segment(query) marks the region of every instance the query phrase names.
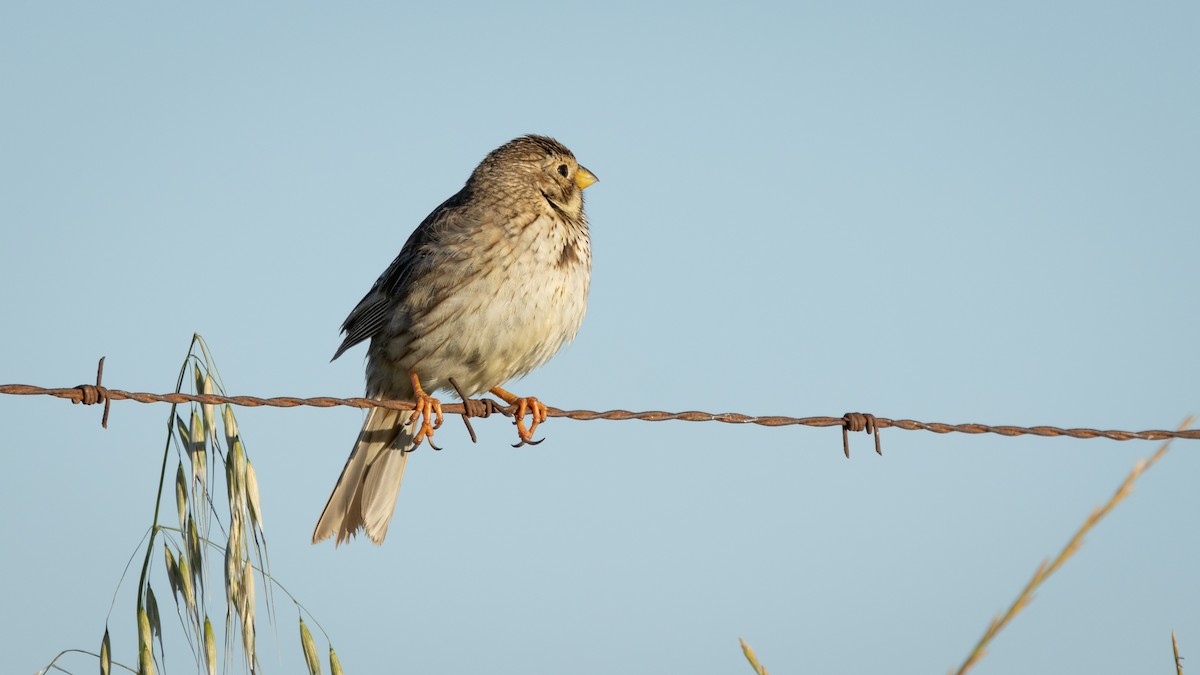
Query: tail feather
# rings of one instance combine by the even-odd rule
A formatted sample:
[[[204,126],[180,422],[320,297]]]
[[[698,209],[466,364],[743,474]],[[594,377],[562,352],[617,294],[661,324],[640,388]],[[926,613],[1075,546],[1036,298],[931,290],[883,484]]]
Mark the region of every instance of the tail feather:
[[[362,497],[362,504],[359,517],[368,536],[377,544],[382,544],[395,508],[402,479],[409,453],[400,448],[391,448],[382,454],[378,460],[373,464],[365,477],[361,491]],[[402,433],[401,436],[411,442],[412,435]],[[412,446],[406,442],[406,448]]]
[[[336,545],[347,541],[362,528],[371,540],[378,544],[383,542],[394,510],[407,458],[412,446],[414,426],[408,419],[412,412],[379,408],[371,408],[353,450],[314,530],[312,543],[317,543],[336,534]]]

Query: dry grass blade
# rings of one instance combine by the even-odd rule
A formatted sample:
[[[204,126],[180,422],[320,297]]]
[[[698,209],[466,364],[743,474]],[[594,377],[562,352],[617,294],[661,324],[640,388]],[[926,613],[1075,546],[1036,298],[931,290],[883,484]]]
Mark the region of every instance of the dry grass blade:
[[[1177,675],[1183,675],[1182,663],[1182,659],[1179,655],[1179,652],[1175,630],[1172,630],[1172,643],[1175,667],[1176,669]],[[107,631],[106,633],[106,639],[107,637]]]
[[[767,670],[758,662],[756,655],[750,646],[741,638],[739,638],[739,642],[746,658],[758,675],[769,675]]]
[[[1110,499],[1103,505],[1094,510],[1075,533],[1055,559],[1044,561],[1007,611],[995,618],[956,673],[960,675],[970,670],[986,653],[986,647],[997,634],[1010,622],[1013,617],[1032,601],[1034,590],[1063,565],[1082,545],[1084,535],[1103,519],[1111,510],[1131,492],[1138,477],[1157,462],[1168,451],[1171,441],[1168,440],[1148,459],[1138,461]],[[1181,431],[1189,427],[1193,420],[1189,417],[1178,427]]]

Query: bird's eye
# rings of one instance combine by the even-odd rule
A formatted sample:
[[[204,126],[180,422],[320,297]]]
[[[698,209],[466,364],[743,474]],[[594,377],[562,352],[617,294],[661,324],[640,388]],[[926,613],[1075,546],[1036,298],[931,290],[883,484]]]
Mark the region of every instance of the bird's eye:
[[[568,176],[569,171],[568,166],[564,164],[560,164],[557,168],[558,173],[564,178]]]

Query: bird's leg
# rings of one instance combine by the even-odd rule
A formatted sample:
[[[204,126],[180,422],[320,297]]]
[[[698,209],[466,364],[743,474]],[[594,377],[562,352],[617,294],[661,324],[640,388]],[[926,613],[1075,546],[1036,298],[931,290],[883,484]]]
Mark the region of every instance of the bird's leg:
[[[532,440],[533,434],[539,424],[547,420],[547,407],[535,397],[519,397],[499,387],[494,387],[489,391],[511,405],[517,404],[518,408],[515,417],[518,433],[522,445],[526,443],[535,444]],[[527,412],[531,414],[532,426],[526,429],[524,418]]]
[[[417,373],[414,371],[409,374],[413,388],[415,407],[409,421],[413,422],[420,416],[422,420],[421,426],[414,435],[413,442],[414,450],[424,439],[429,439],[431,447],[435,447],[432,442],[434,430],[440,428],[443,422],[443,415],[440,401],[426,394],[421,387]]]

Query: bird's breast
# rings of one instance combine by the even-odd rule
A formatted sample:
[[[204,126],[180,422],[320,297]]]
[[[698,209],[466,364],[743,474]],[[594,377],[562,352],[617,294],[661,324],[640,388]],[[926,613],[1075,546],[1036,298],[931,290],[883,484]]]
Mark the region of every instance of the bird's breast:
[[[470,397],[525,374],[545,363],[579,331],[585,313],[590,277],[590,244],[585,226],[574,227],[556,217],[542,216],[519,228],[484,233],[483,238],[458,244],[470,248],[443,259],[418,280],[412,294],[414,306],[408,307],[406,328],[378,355],[387,360],[392,379],[400,380],[415,369],[427,391],[447,387],[452,376]]]

